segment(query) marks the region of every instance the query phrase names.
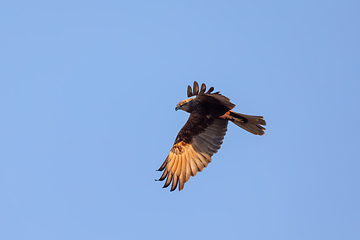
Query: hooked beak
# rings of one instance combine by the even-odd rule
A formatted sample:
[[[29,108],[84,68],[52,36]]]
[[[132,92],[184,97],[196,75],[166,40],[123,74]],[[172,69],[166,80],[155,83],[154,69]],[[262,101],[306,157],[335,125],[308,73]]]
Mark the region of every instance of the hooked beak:
[[[179,108],[180,107],[175,107],[175,111],[177,111]]]

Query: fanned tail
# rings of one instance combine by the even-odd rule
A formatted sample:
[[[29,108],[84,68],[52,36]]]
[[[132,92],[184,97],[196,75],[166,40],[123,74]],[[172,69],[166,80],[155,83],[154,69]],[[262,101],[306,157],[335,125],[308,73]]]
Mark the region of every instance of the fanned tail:
[[[266,132],[264,132],[265,128],[263,126],[267,125],[265,120],[264,120],[262,116],[255,116],[237,113],[232,111],[230,111],[230,116],[233,117],[229,120],[233,122],[233,123],[247,131],[256,135],[262,135]]]

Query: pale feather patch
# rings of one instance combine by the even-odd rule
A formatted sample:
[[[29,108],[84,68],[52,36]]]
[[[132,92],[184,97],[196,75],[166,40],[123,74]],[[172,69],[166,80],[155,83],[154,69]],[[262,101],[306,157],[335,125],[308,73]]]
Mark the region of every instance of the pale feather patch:
[[[198,172],[198,168],[194,160],[191,160],[190,162],[191,170],[191,174],[193,177],[196,176],[197,172]]]
[[[205,156],[207,154],[204,154],[200,152],[195,152],[195,158],[194,158],[198,164],[199,164],[205,167],[208,165],[208,161]]]
[[[172,168],[175,162],[175,156],[177,155],[173,154],[172,155],[169,159],[169,162],[167,166],[166,167],[165,171],[169,172]]]
[[[181,191],[183,189],[187,173],[187,169],[186,171],[187,166],[187,162],[184,158],[182,162],[182,171],[181,169],[182,174],[179,177],[179,191]]]
[[[179,159],[178,155],[175,155],[174,159],[174,163],[171,169],[169,169],[173,176],[174,174],[175,176],[175,173],[178,167],[179,163]]]
[[[166,180],[164,187],[168,187],[172,183],[171,191],[175,190],[178,185],[181,191],[183,188],[185,183],[189,180],[191,176],[195,176],[197,172],[201,172],[212,160],[211,156],[219,150],[220,148],[227,130],[227,120],[220,119],[216,119],[213,124],[208,127],[204,132],[194,136],[190,143],[179,142],[174,145],[166,159],[159,169],[165,170],[159,180]]]

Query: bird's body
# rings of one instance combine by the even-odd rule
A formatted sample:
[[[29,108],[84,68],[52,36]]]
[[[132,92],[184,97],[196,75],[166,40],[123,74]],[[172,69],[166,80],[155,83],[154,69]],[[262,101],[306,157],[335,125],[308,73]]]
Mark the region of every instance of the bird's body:
[[[233,123],[254,134],[263,136],[265,128],[261,125],[267,125],[262,116],[253,116],[237,113],[231,110],[236,106],[229,99],[218,92],[210,93],[215,89],[212,87],[205,93],[206,87],[203,83],[200,90],[196,81],[192,90],[188,85],[188,97],[197,96],[194,98],[188,98],[178,103],[175,109],[183,110],[190,113],[190,117],[178,134],[171,150],[165,161],[158,170],[164,171],[159,180],[166,180],[164,187],[168,187],[172,181],[171,191],[175,190],[178,184],[180,192],[183,188],[185,183],[189,180],[190,176],[194,176],[211,162],[211,156],[219,150],[227,130],[228,121],[232,121]]]

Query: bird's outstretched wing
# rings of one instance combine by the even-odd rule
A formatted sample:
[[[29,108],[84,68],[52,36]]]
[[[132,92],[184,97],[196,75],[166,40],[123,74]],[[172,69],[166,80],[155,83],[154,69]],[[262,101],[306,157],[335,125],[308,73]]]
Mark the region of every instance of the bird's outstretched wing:
[[[198,83],[194,80],[193,89],[189,84],[187,91],[187,93],[188,97],[197,96],[195,97],[201,101],[205,101],[209,104],[217,105],[221,105],[226,107],[230,109],[233,109],[236,105],[229,101],[231,100],[218,92],[220,91],[212,93],[214,91],[214,87],[210,87],[206,93],[206,86],[203,82],[202,84],[199,92],[199,87]]]
[[[179,192],[184,188],[184,184],[190,179],[190,176],[194,176],[210,163],[212,155],[217,152],[220,148],[227,130],[228,120],[216,119],[210,117],[197,115],[198,114],[191,114],[187,122],[180,131],[169,154],[164,162],[158,170],[159,171],[164,171],[159,181],[165,180],[164,188],[168,187],[172,182],[171,191],[174,191],[179,184]]]

